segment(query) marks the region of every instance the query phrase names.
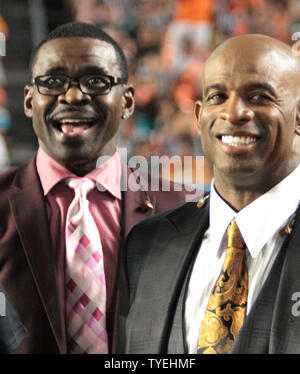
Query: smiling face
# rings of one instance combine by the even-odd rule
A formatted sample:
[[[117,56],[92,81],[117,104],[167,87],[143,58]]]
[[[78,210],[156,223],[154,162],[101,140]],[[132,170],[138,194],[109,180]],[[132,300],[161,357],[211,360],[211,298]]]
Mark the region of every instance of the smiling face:
[[[119,126],[122,116],[129,117],[134,109],[133,87],[124,84],[114,86],[107,95],[91,95],[83,93],[79,90],[77,83],[72,83],[68,91],[64,94],[53,96],[42,95],[38,91],[36,85],[25,87],[25,98],[24,102],[25,114],[32,119],[34,130],[40,145],[51,157],[78,175],[86,173],[95,168],[97,159],[101,155],[112,155],[115,151]],[[48,41],[39,50],[32,74],[34,78],[41,75],[64,75],[75,78],[85,75],[94,75],[105,74],[122,78],[117,55],[112,45],[98,39],[81,37],[71,37],[69,38],[59,38]]]
[[[293,145],[299,133],[299,71],[298,62],[292,57],[289,49],[273,39],[253,35],[234,38],[220,47],[207,61],[203,76],[203,101],[196,104],[196,114],[204,152],[213,165],[216,186],[221,185],[224,178],[236,184],[243,184],[250,187],[265,184],[266,189],[280,181],[294,169],[299,161],[299,156],[294,156]]]

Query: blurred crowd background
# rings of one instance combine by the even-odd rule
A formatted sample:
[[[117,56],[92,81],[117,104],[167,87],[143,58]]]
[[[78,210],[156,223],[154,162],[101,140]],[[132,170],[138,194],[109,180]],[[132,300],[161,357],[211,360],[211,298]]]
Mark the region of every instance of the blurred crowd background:
[[[37,147],[30,122],[23,114],[23,88],[28,78],[28,62],[31,49],[45,34],[59,24],[73,20],[93,23],[102,27],[119,42],[127,57],[130,71],[130,81],[135,86],[136,98],[136,108],[134,116],[122,124],[120,134],[120,146],[127,148],[128,156],[141,155],[149,159],[153,155],[179,156],[182,160],[183,156],[202,156],[201,142],[197,130],[193,111],[195,101],[201,97],[201,83],[200,78],[203,65],[211,50],[227,38],[236,35],[248,33],[260,33],[272,36],[290,44],[294,43],[291,38],[294,32],[300,31],[300,0],[63,0],[59,1],[53,0],[0,0],[0,31],[6,35],[6,56],[1,57],[0,64],[0,171],[16,166],[32,157]],[[211,176],[210,166],[206,160],[204,164],[197,163],[195,158],[193,163],[185,166],[192,169],[192,178],[191,182],[201,184],[204,172],[205,185],[208,186]],[[169,177],[176,180],[182,178],[174,166]]]

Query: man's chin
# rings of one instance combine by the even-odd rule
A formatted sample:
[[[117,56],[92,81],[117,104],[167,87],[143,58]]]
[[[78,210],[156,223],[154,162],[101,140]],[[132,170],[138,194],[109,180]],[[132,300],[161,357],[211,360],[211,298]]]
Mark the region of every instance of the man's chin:
[[[70,171],[75,174],[79,176],[83,176],[95,169],[97,164],[97,159],[83,158],[79,159],[75,159],[67,160],[62,161],[64,162],[63,166]]]
[[[244,164],[237,164],[237,163],[233,165],[223,165],[222,167],[216,168],[220,174],[221,173],[224,176],[228,178],[248,178],[255,175],[260,173],[261,169],[256,165],[251,166],[253,165],[242,163]]]
[[[82,170],[88,170],[88,172],[96,168],[97,156],[93,156],[90,151],[89,153],[86,148],[82,151],[79,146],[78,148],[66,149],[64,148],[63,152],[54,154],[49,152],[47,152],[54,160],[63,166],[70,171],[76,174],[82,173]]]

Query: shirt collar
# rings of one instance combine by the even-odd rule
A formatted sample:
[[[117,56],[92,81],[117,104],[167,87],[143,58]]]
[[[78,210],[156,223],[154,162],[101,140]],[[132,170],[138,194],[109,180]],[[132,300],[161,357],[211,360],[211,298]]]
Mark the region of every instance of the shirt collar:
[[[235,211],[219,196],[214,187],[214,179],[211,184],[210,211],[210,226],[211,236],[217,243],[221,243],[224,234],[231,220],[235,218],[248,249],[252,257],[256,257],[263,247],[273,235],[283,227],[294,213],[299,203],[300,197],[299,183],[300,179],[300,164],[298,167],[283,180],[264,194],[238,212]]]
[[[210,201],[209,224],[210,236],[215,243],[221,244],[224,235],[227,227],[234,217],[235,217],[236,213],[221,197],[216,191],[214,185],[214,178],[211,183]]]
[[[100,191],[107,190],[115,197],[121,200],[121,189],[120,185],[121,181],[121,162],[118,147],[116,147],[116,150],[113,156],[109,157],[106,161],[84,176],[85,177],[95,181]],[[37,154],[36,161],[37,171],[40,178],[44,194],[45,197],[53,187],[64,179],[71,177],[76,177],[76,175],[71,172],[51,157],[40,147],[39,148]]]

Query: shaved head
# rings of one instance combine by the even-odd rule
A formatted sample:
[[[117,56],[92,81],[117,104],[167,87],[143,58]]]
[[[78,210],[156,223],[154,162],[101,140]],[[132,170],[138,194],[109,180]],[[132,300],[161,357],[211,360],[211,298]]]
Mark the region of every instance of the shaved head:
[[[300,89],[300,56],[293,56],[292,47],[281,41],[266,35],[256,34],[247,34],[234,37],[228,39],[217,47],[208,58],[205,64],[203,75],[205,75],[205,72],[216,58],[218,60],[225,59],[227,64],[231,64],[233,70],[236,68],[234,61],[244,61],[248,63],[252,61],[254,65],[258,59],[262,60],[267,59],[270,69],[280,67],[281,72],[284,71],[292,77],[294,83],[291,88],[298,90]],[[238,68],[242,69],[244,67],[241,66]]]
[[[230,38],[217,47],[206,61],[202,78],[202,100],[196,103],[195,111],[204,152],[213,165],[215,185],[222,196],[226,196],[228,190],[234,185],[236,197],[236,191],[252,191],[254,198],[265,192],[286,177],[300,162],[299,140],[300,130],[300,58],[294,55],[291,47],[280,41],[265,35],[250,34]],[[236,203],[234,207],[241,208],[242,204]]]
[[[280,50],[287,55],[294,57],[292,53],[292,48],[288,45],[279,40],[273,38],[269,36],[260,34],[245,34],[247,35],[242,35],[230,38],[225,41],[216,48],[210,57],[212,57],[216,54],[220,52],[229,46],[234,46],[240,48],[243,46],[247,49],[259,49],[263,46],[265,50],[270,49],[268,50],[276,49]]]

